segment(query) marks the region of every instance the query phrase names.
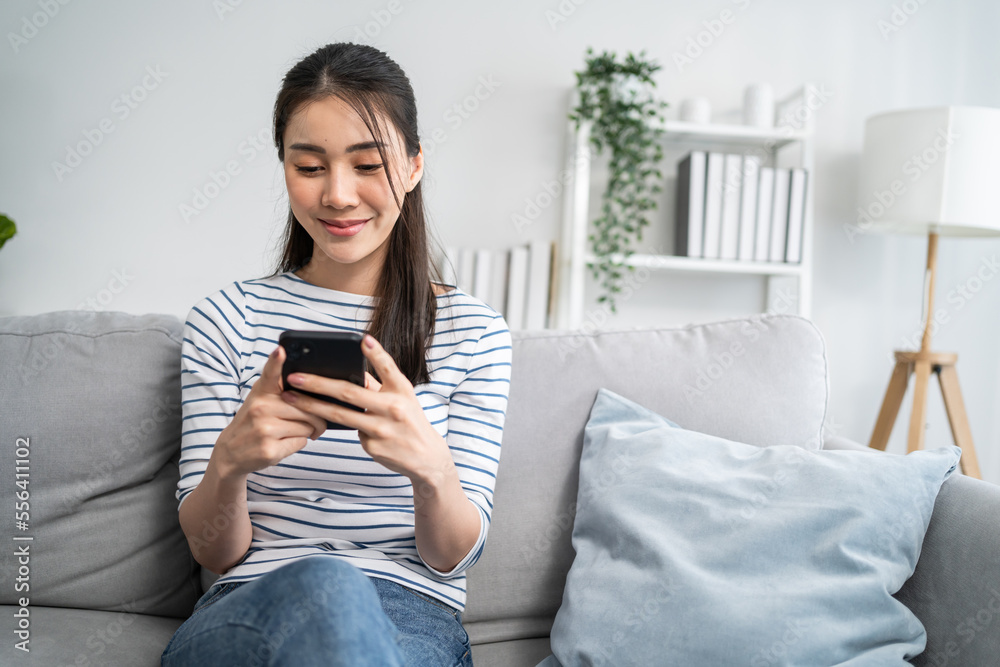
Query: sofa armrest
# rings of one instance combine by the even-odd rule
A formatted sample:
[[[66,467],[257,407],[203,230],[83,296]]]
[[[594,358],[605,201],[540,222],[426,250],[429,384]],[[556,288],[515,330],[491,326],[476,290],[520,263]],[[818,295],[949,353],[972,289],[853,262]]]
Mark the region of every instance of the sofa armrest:
[[[1000,486],[967,477],[956,472],[941,487],[915,572],[895,596],[917,615],[926,628],[928,641],[926,650],[913,660],[913,664],[940,667],[948,665],[993,665],[1000,650],[1000,528],[997,522],[1000,511]],[[843,437],[831,436],[825,440],[823,448],[876,451]]]
[[[917,665],[993,665],[1000,650],[1000,532],[996,518],[1000,515],[1000,487],[955,473],[944,483],[938,496],[915,573],[895,596],[919,617],[928,632],[928,647],[913,663]]]

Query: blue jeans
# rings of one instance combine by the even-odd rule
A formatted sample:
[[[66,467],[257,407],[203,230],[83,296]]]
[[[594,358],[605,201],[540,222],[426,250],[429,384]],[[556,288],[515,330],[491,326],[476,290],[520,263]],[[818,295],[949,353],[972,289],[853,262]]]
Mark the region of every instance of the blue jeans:
[[[318,556],[295,561],[250,581],[213,585],[196,603],[193,614],[177,630],[161,655],[161,666],[256,667],[260,665],[380,667],[411,666],[418,667],[472,667],[470,641],[461,623],[461,612],[435,599],[386,579],[369,577],[355,566],[335,558]]]

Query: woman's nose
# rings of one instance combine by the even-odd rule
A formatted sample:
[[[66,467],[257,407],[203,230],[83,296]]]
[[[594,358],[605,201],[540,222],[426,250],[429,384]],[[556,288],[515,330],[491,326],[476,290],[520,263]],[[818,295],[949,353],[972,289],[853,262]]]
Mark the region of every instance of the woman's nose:
[[[333,208],[341,209],[354,207],[359,204],[356,185],[352,176],[331,169],[324,185],[321,205]]]

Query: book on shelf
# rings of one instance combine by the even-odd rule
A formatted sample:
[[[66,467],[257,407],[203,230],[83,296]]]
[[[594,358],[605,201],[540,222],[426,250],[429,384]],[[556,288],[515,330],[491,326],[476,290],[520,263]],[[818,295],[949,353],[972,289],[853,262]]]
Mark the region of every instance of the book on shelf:
[[[458,286],[457,269],[459,262],[459,249],[453,246],[445,246],[443,254],[439,259],[438,266],[442,281],[444,285]]]
[[[743,163],[742,156],[738,154],[726,154],[724,161],[724,180],[722,188],[722,206],[719,259],[736,260],[738,256],[739,245],[740,199],[743,186]]]
[[[769,255],[771,222],[774,194],[774,180],[775,169],[771,167],[761,167],[759,171],[759,177],[757,201],[756,230],[753,257],[754,261],[763,262],[768,261]]]
[[[719,259],[720,251],[725,165],[725,154],[714,152],[709,152],[707,157],[706,180],[706,192],[704,210],[703,252],[702,257],[710,259]]]
[[[475,265],[476,251],[472,248],[461,248],[459,251],[459,262],[457,268],[458,281],[457,286],[468,294],[472,294],[474,289]]]
[[[558,315],[557,311],[559,283],[559,265],[558,244],[554,241],[549,243],[550,260],[549,283],[547,311],[546,324],[546,328],[553,327],[556,325]]]
[[[552,241],[531,241],[529,245],[529,262],[524,325],[524,329],[546,329],[549,309],[550,284],[552,269]]]
[[[509,250],[506,249],[492,250],[492,273],[490,279],[489,297],[485,302],[503,315],[506,311],[507,289],[507,282],[509,266]]]
[[[437,265],[443,277],[457,276],[456,283],[444,278],[447,284],[455,284],[464,292],[482,301],[504,316],[510,330],[546,328],[554,315],[555,293],[555,243],[550,241],[537,241],[505,249],[486,249],[446,247]]]
[[[790,174],[789,169],[775,169],[774,176],[774,183],[770,237],[770,246],[768,256],[768,261],[775,262],[784,262],[787,236],[789,200]]]
[[[678,163],[674,255],[696,258],[702,256],[705,193],[706,155],[705,151],[692,151]]]
[[[738,259],[742,261],[752,261],[754,257],[759,178],[761,160],[758,156],[746,155],[743,160],[742,187],[740,201]]]
[[[791,263],[802,263],[802,248],[808,184],[808,172],[801,168],[793,168],[790,174],[790,185],[788,219],[788,229],[786,243],[785,261]]]
[[[493,254],[491,250],[487,249],[477,249],[475,253],[474,278],[471,295],[482,301],[488,303],[491,295],[492,260]]]
[[[504,313],[509,329],[513,330],[524,329],[527,280],[528,282],[528,269],[529,251],[527,246],[517,246],[510,249],[509,266],[507,284],[507,296]]]

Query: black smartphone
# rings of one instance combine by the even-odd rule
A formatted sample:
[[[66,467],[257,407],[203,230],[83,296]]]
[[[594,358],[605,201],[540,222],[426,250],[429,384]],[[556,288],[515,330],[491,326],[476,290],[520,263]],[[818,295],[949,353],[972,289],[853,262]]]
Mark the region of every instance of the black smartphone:
[[[350,408],[363,413],[364,409],[329,396],[294,388],[288,384],[288,377],[291,373],[300,372],[348,381],[363,387],[365,383],[365,373],[368,369],[367,360],[362,351],[361,344],[364,334],[353,332],[286,330],[279,335],[279,343],[285,350],[286,357],[282,367],[282,381],[284,389],[291,389],[327,402]],[[327,420],[327,429],[353,430],[351,427]]]

